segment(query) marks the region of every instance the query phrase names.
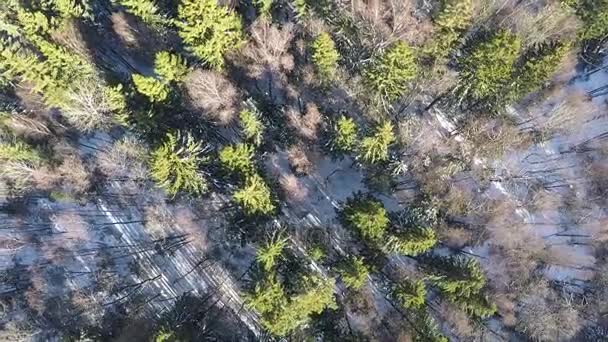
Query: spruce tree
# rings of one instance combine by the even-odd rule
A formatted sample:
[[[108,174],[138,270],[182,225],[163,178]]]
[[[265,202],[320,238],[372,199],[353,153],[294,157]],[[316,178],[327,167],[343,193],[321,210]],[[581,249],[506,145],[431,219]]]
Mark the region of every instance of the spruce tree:
[[[463,296],[451,295],[447,298],[452,301],[456,305],[471,316],[482,319],[488,318],[496,313],[497,309],[496,305],[490,302],[486,296],[482,292],[474,293],[468,296]]]
[[[167,51],[160,51],[155,56],[155,67],[154,71],[159,77],[167,83],[174,82],[180,82],[186,75],[188,71],[186,63],[181,56],[171,53]]]
[[[317,71],[322,81],[325,82],[332,80],[335,76],[337,70],[339,55],[331,36],[327,32],[323,32],[317,36],[313,42],[311,47],[312,53],[312,60]]]
[[[410,83],[417,75],[418,71],[414,50],[401,40],[389,48],[366,69],[363,76],[365,84],[376,94],[387,101],[392,102],[398,99],[407,90]]]
[[[259,112],[252,105],[252,109],[245,109],[240,112],[239,117],[243,133],[245,139],[257,146],[261,145],[265,127],[260,118]]]
[[[451,257],[428,256],[424,258],[424,267],[429,273],[428,279],[441,290],[441,291],[448,299],[468,313],[479,318],[486,318],[492,315],[496,312],[496,308],[495,304],[489,302],[487,298],[482,292],[486,282],[485,276],[478,262],[474,260],[461,257]]]
[[[198,169],[199,165],[207,159],[202,156],[204,148],[200,142],[196,142],[190,134],[184,135],[178,132],[178,134],[168,133],[165,140],[152,154],[150,163],[151,175],[158,185],[166,190],[168,194],[175,196],[178,192],[183,191],[194,194],[201,194],[207,190],[207,184]]]
[[[271,11],[273,3],[274,0],[253,0],[254,5],[255,5],[259,12],[261,16],[265,18],[269,18],[271,15]]]
[[[358,129],[357,125],[353,119],[342,115],[337,121],[333,129],[333,137],[331,143],[332,150],[336,151],[340,153],[349,153],[353,151],[357,143]]]
[[[431,42],[426,51],[431,58],[440,60],[445,58],[455,46],[462,35],[469,27],[472,19],[473,9],[472,0],[445,0],[441,2],[441,10],[434,19],[434,23],[436,28],[435,33]]]
[[[537,45],[531,48],[524,55],[522,59],[523,63],[516,72],[517,74],[513,82],[512,93],[513,100],[516,100],[540,88],[545,81],[554,73],[570,48],[569,44],[558,42],[551,42]]]
[[[578,15],[583,22],[580,34],[579,35],[582,40],[600,40],[605,39],[608,35],[608,0],[579,0],[572,6],[575,8]]]
[[[170,92],[169,86],[165,83],[153,77],[147,77],[137,74],[133,74],[132,77],[136,90],[140,93],[144,95],[148,98],[150,102],[161,102],[165,101],[168,97]]]
[[[310,321],[310,315],[315,314],[319,314],[327,308],[336,308],[334,294],[335,280],[331,278],[326,279],[316,276],[305,276],[301,283],[301,287],[304,291],[304,293],[296,295],[290,298],[288,303],[271,322],[267,322],[267,327],[269,331],[278,336],[285,336]]]
[[[387,213],[381,202],[369,197],[363,197],[359,194],[354,197],[347,200],[342,213],[345,222],[348,227],[355,230],[365,239],[371,242],[378,242],[383,238],[389,224]]]
[[[242,24],[240,19],[237,14],[231,11],[226,7],[218,5],[216,0],[182,0],[178,8],[178,16],[179,20],[175,23],[178,27],[180,36],[193,54],[215,69],[222,69],[225,63],[224,56],[226,53],[239,47],[243,41]]]
[[[485,276],[478,262],[473,259],[461,257],[456,257],[426,256],[423,260],[424,267],[427,272],[432,283],[445,293],[457,297],[468,297],[479,292],[485,286],[486,282]]]
[[[414,342],[449,342],[448,338],[444,336],[432,316],[428,314],[425,310],[421,309],[415,311],[413,315],[414,335]]]
[[[263,267],[264,271],[269,272],[274,269],[275,266],[282,253],[283,249],[287,246],[288,239],[279,235],[275,235],[270,239],[261,247],[258,249],[256,257],[257,262]]]
[[[5,162],[25,162],[33,164],[37,164],[41,161],[41,157],[37,152],[27,145],[19,141],[12,142],[14,143],[6,142],[0,142],[0,161]]]
[[[254,149],[252,145],[242,144],[231,145],[225,147],[220,151],[219,156],[220,162],[229,170],[244,175],[251,174],[254,170],[253,160],[254,156]]]
[[[130,13],[138,17],[143,21],[148,24],[155,26],[164,24],[166,20],[159,12],[158,6],[156,4],[154,0],[111,0],[115,3],[124,7],[128,13]]]
[[[415,256],[428,251],[436,245],[437,239],[434,230],[430,228],[425,228],[417,227],[404,230],[390,235],[384,245],[383,250],[387,253],[394,253],[411,256]]]
[[[459,61],[460,66],[458,86],[458,91],[461,96],[466,97],[473,102],[484,101],[487,105],[494,106],[501,103],[501,99],[508,90],[511,82],[515,63],[518,57],[521,45],[520,39],[515,35],[509,32],[502,30],[492,35],[487,39],[475,45],[470,53],[462,56]]]
[[[271,198],[271,194],[270,190],[261,177],[256,174],[248,175],[245,181],[245,186],[239,190],[235,192],[233,196],[235,201],[240,205],[245,213],[249,215],[267,215],[272,213],[276,209]]]
[[[389,145],[394,142],[395,138],[393,131],[393,124],[389,121],[385,121],[374,128],[375,130],[372,136],[368,136],[362,139],[359,149],[359,159],[368,164],[374,164],[379,162],[388,160],[389,156]]]
[[[338,270],[342,280],[346,286],[346,287],[354,290],[358,290],[362,288],[367,280],[369,273],[369,268],[364,262],[363,258],[359,257],[350,257],[341,264]]]
[[[254,290],[249,294],[245,296],[245,302],[248,307],[255,310],[262,315],[262,323],[265,325],[270,325],[276,313],[281,311],[287,304],[287,300],[284,289],[281,283],[278,281],[276,273],[271,272],[264,277],[264,279],[256,284]],[[270,322],[265,322],[268,317]]]
[[[415,280],[403,279],[400,283],[393,286],[391,291],[391,295],[399,304],[401,306],[406,309],[422,309],[425,304],[427,291],[424,282],[421,280]]]

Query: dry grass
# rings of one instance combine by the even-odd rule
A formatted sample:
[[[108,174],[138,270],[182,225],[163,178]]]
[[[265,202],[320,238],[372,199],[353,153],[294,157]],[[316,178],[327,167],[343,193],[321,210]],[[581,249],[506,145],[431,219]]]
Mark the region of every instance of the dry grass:
[[[301,137],[310,140],[317,140],[319,127],[322,122],[323,118],[316,105],[310,102],[306,107],[306,111],[302,114],[297,109],[290,107],[286,112],[286,114],[289,125],[295,129]]]
[[[74,155],[66,156],[56,171],[62,178],[62,188],[69,193],[77,195],[82,195],[88,190],[91,185],[90,173],[87,167],[85,166],[80,158]]]
[[[293,145],[287,150],[289,164],[291,168],[296,175],[305,175],[309,174],[313,167],[313,165],[309,159],[307,153],[305,149],[302,145]]]
[[[287,174],[280,177],[279,182],[282,190],[286,197],[289,202],[301,202],[305,200],[308,195],[308,189],[302,185],[299,179],[295,175],[291,174]]]

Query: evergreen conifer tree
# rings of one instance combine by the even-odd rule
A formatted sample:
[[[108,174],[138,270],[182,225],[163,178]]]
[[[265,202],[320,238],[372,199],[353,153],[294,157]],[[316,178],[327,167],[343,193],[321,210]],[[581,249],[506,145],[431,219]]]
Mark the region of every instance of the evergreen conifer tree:
[[[169,86],[165,83],[153,77],[147,77],[137,74],[133,74],[132,77],[136,90],[140,93],[144,95],[152,102],[161,102],[165,101],[168,97],[170,92]]]
[[[166,190],[168,194],[175,196],[178,192],[183,191],[194,194],[199,194],[207,191],[207,183],[198,170],[199,165],[206,160],[201,156],[204,150],[203,146],[200,142],[196,142],[190,134],[184,136],[178,132],[178,134],[168,133],[164,142],[152,154],[150,163],[151,175],[158,185]]]
[[[271,319],[287,305],[287,299],[282,284],[278,281],[276,273],[271,272],[260,282],[256,284],[254,289],[251,294],[245,296],[245,301],[248,307],[252,308],[262,315],[262,322],[269,326],[272,323],[266,323],[265,316]]]
[[[219,156],[220,162],[228,169],[233,172],[236,172],[242,175],[246,175],[252,173],[254,170],[253,160],[254,154],[254,149],[252,145],[242,144],[231,145],[225,147],[220,151]]]
[[[389,224],[387,213],[381,202],[369,197],[364,197],[359,195],[348,199],[343,210],[343,216],[346,224],[351,228],[355,230],[365,239],[372,242],[378,242],[383,238]]]
[[[513,34],[503,30],[498,32],[474,46],[470,54],[465,54],[460,59],[460,66],[458,92],[461,96],[466,97],[474,102],[483,101],[492,106],[502,103],[501,99],[508,90],[511,82],[515,64],[519,54],[521,43],[518,37]]]
[[[270,239],[266,242],[264,246],[260,247],[257,252],[256,258],[259,264],[263,267],[264,271],[269,272],[274,269],[278,259],[281,255],[283,250],[287,245],[287,238],[282,237],[278,235],[276,235]]]
[[[337,121],[334,126],[333,133],[333,138],[331,144],[332,149],[340,153],[349,153],[353,151],[357,143],[358,128],[354,120],[351,118],[342,115]]]
[[[257,146],[261,144],[263,136],[264,130],[264,125],[260,119],[259,112],[254,108],[250,109],[245,109],[240,112],[239,117],[241,125],[243,132],[244,138],[252,143]]]
[[[472,0],[445,0],[440,2],[442,6],[440,11],[434,19],[436,30],[432,41],[426,52],[434,59],[444,59],[454,47],[463,33],[469,26],[472,19],[473,11],[473,7]]]
[[[278,336],[284,336],[310,321],[310,314],[319,314],[327,308],[335,308],[335,300],[333,292],[335,284],[335,280],[331,278],[326,279],[316,276],[305,276],[301,286],[304,291],[304,293],[291,297],[288,304],[279,313],[272,322],[267,322],[267,328],[274,334]]]
[[[339,55],[331,36],[327,32],[323,32],[317,36],[313,42],[311,47],[312,51],[312,60],[322,81],[326,82],[332,80],[335,76],[337,70]]]
[[[365,82],[369,88],[382,98],[389,102],[395,101],[407,90],[410,83],[417,75],[418,71],[414,50],[405,43],[401,41],[399,41],[385,51],[377,60],[373,61],[368,69],[364,73]]]
[[[273,0],[253,0],[254,5],[256,6],[262,17],[269,18],[271,14],[272,4],[273,6]]]
[[[432,316],[430,316],[425,310],[421,309],[415,311],[413,316],[414,320],[414,342],[449,342],[448,338],[444,336]]]
[[[427,291],[424,282],[421,280],[415,280],[403,279],[399,284],[395,285],[392,289],[391,294],[403,308],[410,309],[422,309],[425,304]]]
[[[154,26],[165,23],[166,19],[159,13],[159,9],[154,0],[113,0],[113,2],[122,6],[130,13],[142,19],[146,23]]]
[[[179,21],[175,22],[178,27],[180,36],[193,54],[215,69],[222,69],[224,65],[224,54],[239,47],[243,41],[242,24],[240,19],[237,14],[222,6],[218,5],[216,0],[182,0],[178,8],[178,13]]]
[[[182,57],[176,54],[173,54],[167,51],[160,51],[155,56],[155,73],[163,80],[167,83],[172,82],[179,82],[187,75],[188,69],[186,64]]]
[[[516,100],[538,89],[556,70],[569,49],[569,44],[557,42],[539,44],[531,48],[523,57],[523,64],[516,72],[517,74],[513,82],[512,99]]]
[[[270,190],[261,177],[255,173],[251,175],[247,176],[244,187],[234,193],[234,199],[243,209],[246,214],[251,215],[267,215],[272,213],[276,209],[272,201]]]
[[[437,238],[433,229],[429,228],[415,227],[417,228],[412,228],[392,234],[388,237],[383,249],[386,253],[396,253],[411,256],[416,256],[429,250],[435,246],[437,242]]]
[[[445,293],[457,296],[467,297],[480,291],[486,285],[486,279],[479,263],[472,259],[460,257],[452,257],[426,256],[423,263],[425,268],[429,273],[429,278],[435,286]]]
[[[580,34],[580,38],[584,40],[600,40],[605,39],[608,35],[608,0],[580,0],[578,1],[571,1],[576,3],[572,6],[576,9],[578,16],[582,19],[583,23]]]
[[[363,138],[359,147],[359,158],[364,162],[370,164],[374,164],[378,162],[388,160],[389,156],[389,145],[394,142],[395,138],[393,131],[393,124],[389,121],[385,121],[377,126],[376,125],[374,135]]]
[[[342,280],[347,287],[354,290],[358,290],[362,288],[367,280],[369,273],[369,267],[364,263],[363,258],[359,257],[351,257],[346,260],[342,264],[338,271],[340,275]]]

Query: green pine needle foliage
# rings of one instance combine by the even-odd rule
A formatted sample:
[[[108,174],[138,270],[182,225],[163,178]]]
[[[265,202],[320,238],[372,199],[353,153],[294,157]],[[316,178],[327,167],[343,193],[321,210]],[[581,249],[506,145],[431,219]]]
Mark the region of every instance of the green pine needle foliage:
[[[439,288],[444,293],[455,296],[468,297],[479,292],[486,285],[486,279],[479,263],[473,259],[461,257],[451,257],[427,256],[424,261],[424,266],[429,274],[429,278],[433,284]]]
[[[365,284],[367,280],[369,273],[369,267],[364,263],[363,258],[359,257],[350,257],[344,262],[338,270],[342,280],[346,286],[346,287],[354,290],[358,290],[362,288]]]
[[[295,10],[296,17],[299,18],[303,18],[308,14],[309,10],[309,6],[306,1],[307,0],[293,0],[293,6]]]
[[[225,7],[218,5],[216,0],[183,0],[178,8],[178,14],[179,20],[176,24],[178,27],[180,36],[191,51],[195,55],[213,68],[219,70],[224,67],[224,54],[239,47],[243,41],[242,25],[241,20],[238,15]]]
[[[260,282],[256,284],[252,293],[245,295],[245,302],[248,307],[255,310],[264,317],[273,317],[276,312],[280,312],[287,304],[287,299],[282,284],[279,282],[275,273],[270,273]],[[265,324],[270,326],[270,322]]]
[[[425,304],[427,291],[424,282],[421,280],[416,280],[412,281],[408,279],[404,279],[401,283],[393,287],[391,294],[403,308],[410,309],[422,309]]]
[[[275,266],[282,253],[283,249],[287,246],[287,238],[279,236],[274,236],[273,238],[268,240],[263,246],[259,248],[257,252],[256,259],[258,262],[267,273],[274,269]]]
[[[245,109],[240,112],[239,117],[244,137],[248,141],[252,143],[256,146],[259,146],[262,142],[263,135],[265,127],[260,118],[259,112],[254,109]]]
[[[253,2],[262,17],[269,18],[271,15],[271,11],[274,0],[253,0]]]
[[[244,187],[234,193],[233,198],[242,208],[245,213],[249,215],[267,215],[272,213],[276,209],[271,198],[271,193],[269,188],[261,177],[255,173],[251,175],[247,176]]]
[[[368,164],[374,164],[379,162],[388,160],[389,156],[389,147],[395,140],[395,136],[393,130],[393,124],[389,121],[385,121],[376,127],[373,135],[363,138],[359,147],[359,159]]]
[[[426,252],[435,246],[437,242],[436,234],[432,228],[412,228],[396,234],[389,236],[383,248],[386,253],[394,253],[411,256],[415,256]]]
[[[152,153],[150,165],[151,175],[158,185],[167,191],[168,194],[175,196],[178,192],[183,191],[193,194],[199,194],[204,193],[207,189],[207,183],[198,170],[199,165],[206,160],[201,155],[203,152],[203,147],[200,142],[196,142],[190,134],[184,136],[178,132],[178,134],[168,133],[165,142]]]
[[[0,142],[0,161],[5,162],[26,162],[30,164],[34,164],[38,163],[41,159],[38,153],[34,150],[25,144],[21,142],[8,143],[6,142]]]
[[[132,14],[140,18],[144,22],[151,25],[157,25],[162,24],[167,20],[159,13],[159,9],[154,0],[113,0],[113,2],[119,5],[124,7],[128,13]]]
[[[312,60],[317,71],[322,81],[325,82],[332,80],[336,74],[339,58],[339,54],[331,37],[328,33],[324,32],[319,34],[313,42],[311,47],[312,53]]]
[[[371,64],[369,68],[364,72],[364,82],[373,92],[387,101],[392,102],[402,96],[408,88],[411,81],[417,76],[418,70],[415,53],[413,49],[403,42],[399,41],[388,49],[387,51]]]
[[[84,17],[87,13],[87,2],[83,0],[84,1],[68,0],[52,0],[53,4],[55,8],[61,15],[62,19],[75,18],[79,18]]]
[[[188,68],[185,62],[181,56],[171,53],[167,51],[160,51],[155,56],[155,73],[162,79],[167,83],[172,82],[180,82],[185,77],[188,72]]]
[[[219,156],[220,161],[229,171],[236,172],[242,175],[246,175],[251,174],[254,170],[253,157],[254,159],[254,149],[252,145],[242,144],[231,145],[225,147],[220,151]]]
[[[564,57],[570,49],[570,44],[557,42],[553,43],[548,43],[540,44],[531,48],[523,57],[524,62],[517,72],[514,82],[513,91],[513,100],[516,100],[534,91],[538,90],[549,77],[556,71]]]
[[[469,296],[458,296],[454,295],[448,296],[449,301],[450,300],[460,308],[468,314],[477,318],[484,319],[489,317],[495,314],[497,310],[496,304],[490,302],[486,296],[480,293],[476,293]]]
[[[358,134],[358,129],[357,125],[353,119],[343,115],[339,118],[334,126],[333,138],[332,141],[332,150],[342,153],[349,153],[353,151],[356,146],[357,142]]]
[[[280,336],[285,336],[302,326],[308,323],[312,314],[320,314],[324,309],[336,307],[334,295],[333,293],[335,284],[335,280],[331,278],[326,279],[316,276],[305,276],[302,282],[305,293],[291,297],[288,304],[281,310],[274,315],[271,320],[263,320],[264,324],[269,331],[275,335]]]
[[[583,22],[582,28],[579,34],[580,38],[584,40],[601,40],[608,37],[608,0],[580,0],[573,5],[578,15]]]
[[[448,338],[444,336],[432,316],[422,309],[415,311],[414,318],[414,333],[413,340],[416,342],[449,342]]]
[[[363,199],[360,195],[347,200],[343,212],[345,222],[349,228],[353,229],[359,233],[363,238],[371,242],[379,242],[384,236],[389,224],[389,219],[386,211],[381,202],[369,197]]]
[[[154,337],[154,342],[169,342],[178,341],[174,335],[173,331],[163,329],[162,330],[156,333]]]
[[[148,77],[141,75],[137,74],[133,74],[132,77],[136,90],[140,93],[144,95],[148,98],[150,102],[162,102],[166,100],[169,96],[170,90],[167,84],[153,77]]]
[[[312,314],[318,314],[327,308],[336,308],[333,292],[335,284],[335,279],[324,279],[317,276],[305,276],[300,282],[302,292],[289,297],[278,280],[276,274],[270,273],[262,282],[258,283],[252,293],[246,296],[246,305],[260,313],[262,325],[272,334],[278,336],[285,336],[308,323]]]
[[[433,39],[425,51],[434,59],[440,60],[445,59],[458,42],[463,33],[467,30],[471,23],[473,12],[473,7],[472,0],[444,0],[440,11],[434,19],[436,30]]]
[[[459,92],[461,96],[465,96],[474,101],[484,100],[494,104],[497,98],[501,97],[509,87],[514,70],[514,64],[518,57],[521,45],[520,39],[515,35],[509,32],[503,30],[498,32],[486,40],[476,45],[473,49],[470,55],[463,56],[460,60],[461,69],[459,75]]]

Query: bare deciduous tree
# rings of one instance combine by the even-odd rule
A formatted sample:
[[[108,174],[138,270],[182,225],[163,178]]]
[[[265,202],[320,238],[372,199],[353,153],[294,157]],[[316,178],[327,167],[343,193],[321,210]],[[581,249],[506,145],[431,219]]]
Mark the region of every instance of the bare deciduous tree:
[[[222,125],[225,125],[231,122],[237,114],[237,108],[239,100],[239,94],[236,88],[226,77],[219,73],[213,71],[196,69],[187,76],[184,82],[184,86],[188,94],[191,104],[196,108],[203,111],[207,117]]]
[[[576,310],[569,301],[561,297],[552,289],[551,289],[546,281],[542,280],[531,284],[528,288],[520,303],[518,311],[519,321],[517,328],[533,339],[539,341],[569,341],[579,330],[581,326],[581,321]]]
[[[139,181],[147,179],[148,171],[145,163],[147,150],[144,145],[132,137],[128,137],[114,143],[111,147],[105,150],[101,151],[97,154],[97,160],[100,170],[107,176],[114,180],[124,180]]]

